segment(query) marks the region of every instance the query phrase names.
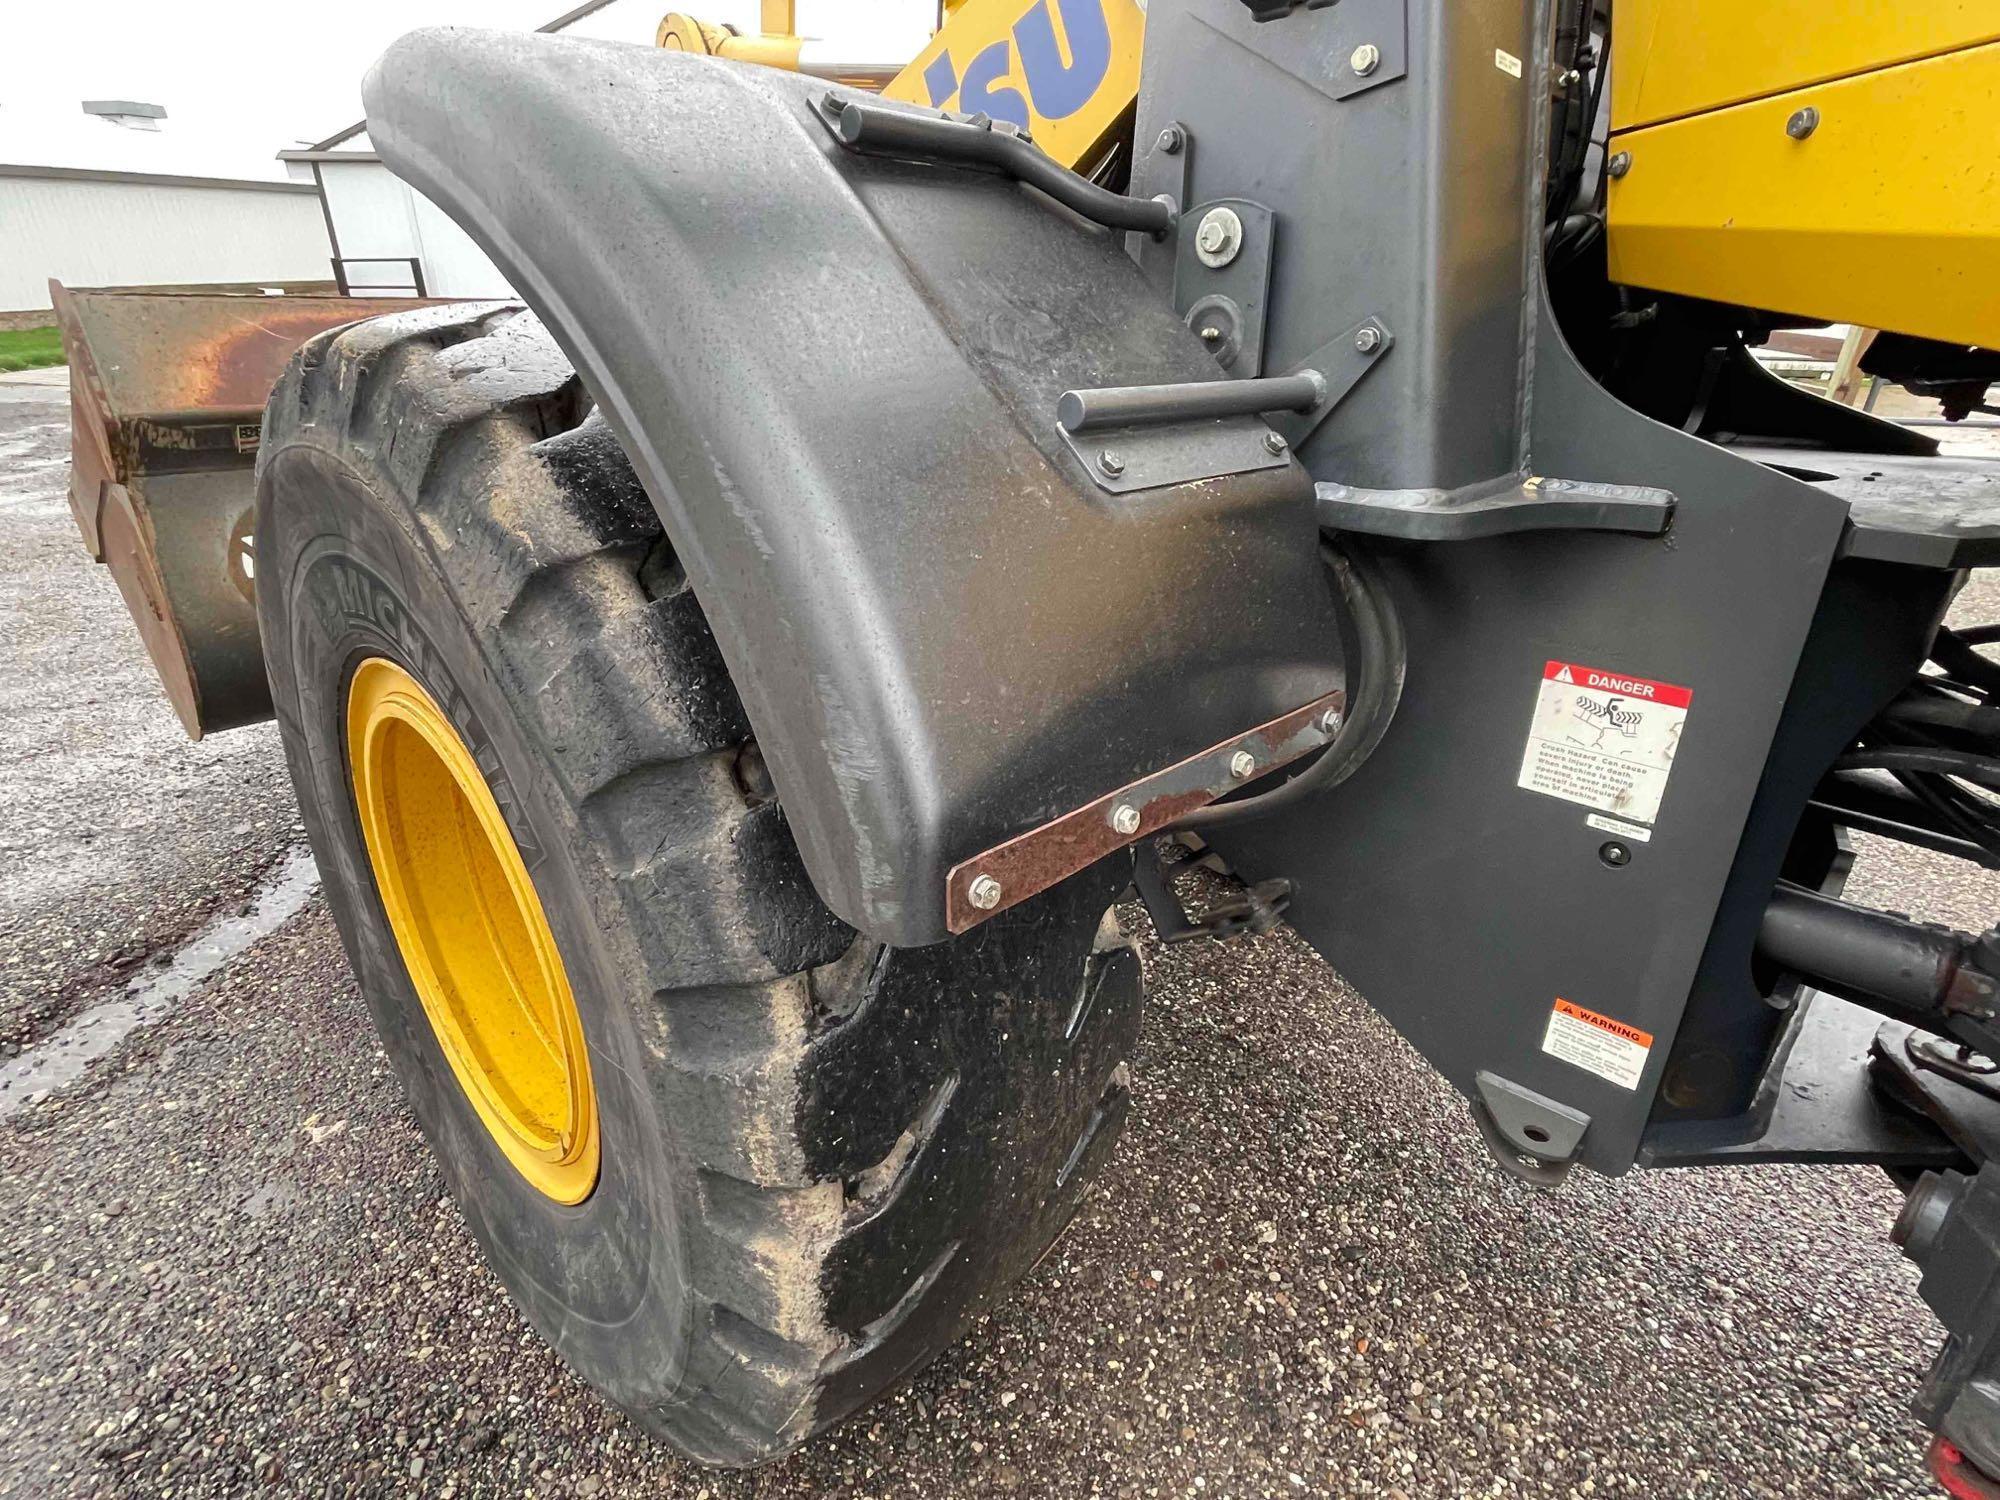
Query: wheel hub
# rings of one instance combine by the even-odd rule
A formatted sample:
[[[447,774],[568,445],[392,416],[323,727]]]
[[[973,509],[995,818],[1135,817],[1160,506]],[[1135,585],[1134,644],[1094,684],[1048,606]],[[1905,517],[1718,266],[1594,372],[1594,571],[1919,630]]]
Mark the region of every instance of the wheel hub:
[[[406,669],[384,657],[370,657],[357,668],[349,687],[347,729],[349,767],[356,807],[383,906],[413,987],[454,1075],[499,1148],[534,1188],[559,1203],[580,1203],[595,1187],[600,1166],[597,1110],[580,1019],[554,937],[516,842],[472,751],[430,694]]]

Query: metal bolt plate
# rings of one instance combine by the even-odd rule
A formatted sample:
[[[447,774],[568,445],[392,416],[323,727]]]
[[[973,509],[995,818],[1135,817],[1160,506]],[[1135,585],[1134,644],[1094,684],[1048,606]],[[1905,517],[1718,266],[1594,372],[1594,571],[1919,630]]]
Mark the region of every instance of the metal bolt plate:
[[[954,866],[946,875],[947,929],[962,934],[995,913],[1025,900],[1138,838],[1167,829],[1185,814],[1230,793],[1254,776],[1278,769],[1329,743],[1332,736],[1321,727],[1328,714],[1342,711],[1345,697],[1336,690],[1321,696],[1291,712],[1137,780]],[[1120,809],[1132,808],[1138,819],[1134,832],[1125,832]],[[1238,763],[1247,763],[1249,770],[1237,773]]]

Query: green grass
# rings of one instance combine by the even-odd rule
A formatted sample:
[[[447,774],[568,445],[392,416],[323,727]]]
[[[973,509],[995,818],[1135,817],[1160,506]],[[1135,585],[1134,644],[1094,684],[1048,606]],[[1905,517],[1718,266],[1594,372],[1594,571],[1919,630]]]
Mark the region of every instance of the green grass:
[[[18,331],[0,331],[0,373],[61,365],[66,363],[58,331],[53,325]]]

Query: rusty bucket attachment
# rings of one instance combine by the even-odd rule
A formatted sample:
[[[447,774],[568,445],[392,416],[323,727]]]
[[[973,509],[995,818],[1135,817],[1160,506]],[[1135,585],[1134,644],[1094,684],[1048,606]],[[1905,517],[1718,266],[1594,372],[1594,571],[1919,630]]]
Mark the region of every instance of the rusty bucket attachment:
[[[408,299],[111,292],[69,289],[51,281],[53,304],[71,371],[73,464],[69,501],[91,557],[109,566],[180,720],[191,738],[269,718],[271,706],[259,643],[253,580],[254,467],[266,399],[294,351],[311,336],[329,328],[421,304]]]

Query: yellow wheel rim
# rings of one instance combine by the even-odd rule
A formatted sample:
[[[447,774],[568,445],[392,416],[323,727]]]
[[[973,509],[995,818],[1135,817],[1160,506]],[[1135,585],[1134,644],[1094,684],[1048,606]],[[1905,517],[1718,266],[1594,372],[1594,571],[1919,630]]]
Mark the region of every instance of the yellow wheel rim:
[[[533,1187],[556,1202],[574,1204],[589,1196],[598,1178],[600,1153],[596,1106],[579,1014],[548,922],[517,845],[472,752],[432,697],[408,671],[383,657],[362,661],[349,688],[347,729],[349,764],[357,810],[383,906],[410,979],[452,1071],[497,1145]]]

